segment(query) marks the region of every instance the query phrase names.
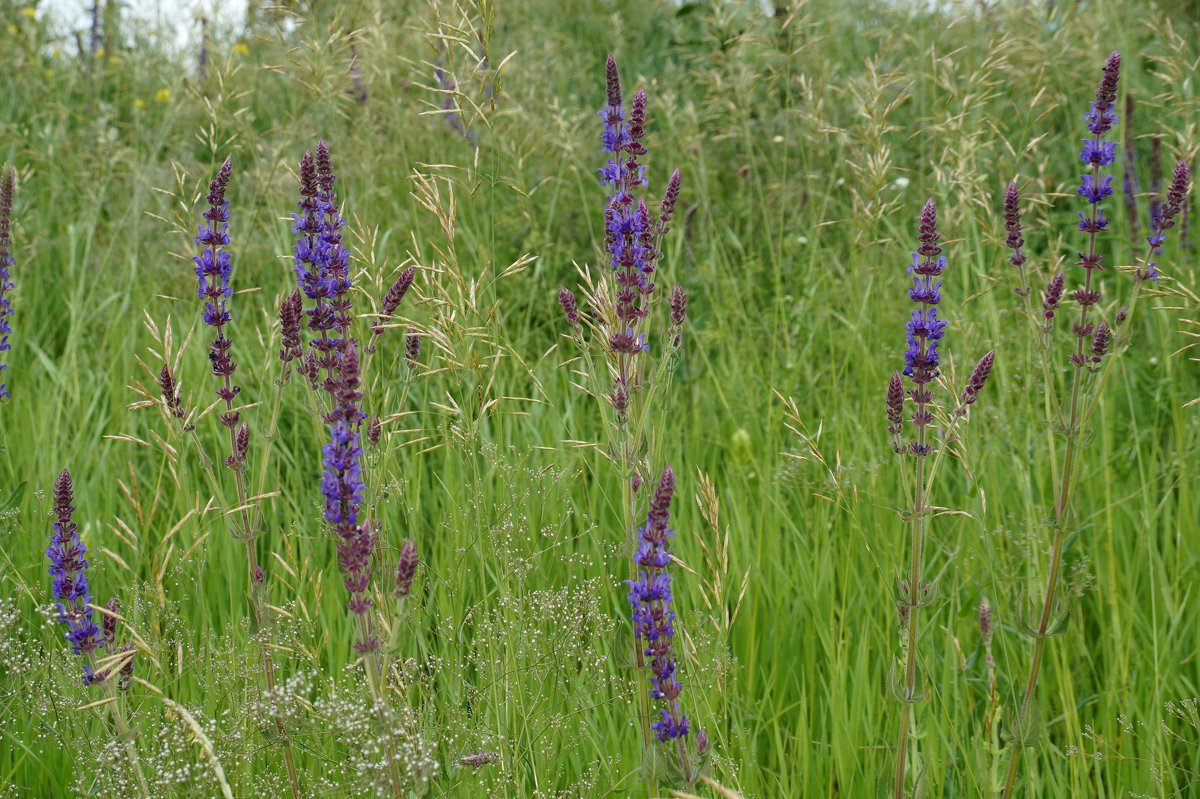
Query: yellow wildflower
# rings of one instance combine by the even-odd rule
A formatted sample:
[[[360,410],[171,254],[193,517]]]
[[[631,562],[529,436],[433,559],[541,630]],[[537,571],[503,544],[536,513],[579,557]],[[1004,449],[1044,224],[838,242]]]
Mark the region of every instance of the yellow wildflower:
[[[170,90],[166,88],[161,88],[156,92],[155,97],[156,102],[164,103],[170,100],[171,96]]]
[[[249,54],[249,47],[243,42],[238,42],[234,44],[232,49],[234,53],[241,56],[245,56]]]

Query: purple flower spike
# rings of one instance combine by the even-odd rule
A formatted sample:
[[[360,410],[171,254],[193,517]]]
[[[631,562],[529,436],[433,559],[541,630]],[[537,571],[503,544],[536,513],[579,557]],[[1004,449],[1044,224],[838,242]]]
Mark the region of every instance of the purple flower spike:
[[[342,244],[342,229],[345,223],[341,216],[334,187],[336,179],[328,146],[323,140],[316,145],[315,154],[306,151],[300,162],[300,191],[299,212],[293,216],[295,240],[293,251],[294,270],[299,288],[313,304],[307,311],[309,327],[315,337],[312,343],[317,368],[328,372],[327,389],[331,389],[342,343],[346,338],[351,319],[349,252]]]
[[[938,244],[940,237],[937,227],[937,215],[935,203],[930,198],[921,212],[918,237],[921,244],[912,256],[912,263],[908,270],[914,281],[914,286],[909,291],[910,298],[920,306],[907,324],[907,344],[904,374],[913,380],[916,392],[925,393],[924,387],[940,374],[938,348],[947,324],[937,318],[936,306],[941,300],[941,282],[933,282],[946,268],[946,261]],[[914,419],[920,428],[928,422]]]
[[[10,350],[9,336],[11,332],[10,318],[13,312],[8,293],[15,287],[11,281],[10,269],[15,263],[12,254],[12,245],[10,231],[16,184],[16,172],[10,164],[5,164],[0,171],[0,401],[10,395],[3,377],[8,366],[4,359],[4,353]]]
[[[325,516],[338,539],[337,550],[345,587],[350,594],[348,610],[361,617],[366,617],[372,605],[369,588],[376,535],[371,525],[360,520],[360,511],[365,489],[362,473],[362,452],[359,429],[364,418],[360,410],[361,399],[358,351],[356,345],[351,339],[343,349],[336,377],[331,380],[333,407],[327,417],[330,427],[330,441],[323,449],[323,472],[322,491],[326,499]],[[375,649],[379,643],[369,634],[355,645],[358,651],[365,652]]]
[[[231,320],[225,302],[232,294],[230,283],[232,267],[230,254],[219,249],[230,243],[228,232],[228,202],[225,195],[232,169],[231,159],[226,159],[211,182],[206,200],[209,206],[203,215],[205,221],[199,225],[195,242],[196,246],[203,248],[201,255],[192,257],[196,265],[195,270],[199,283],[198,297],[205,300],[204,320],[207,325],[219,328]]]
[[[52,592],[58,603],[59,622],[66,626],[65,638],[70,643],[75,654],[87,657],[95,650],[105,646],[100,629],[93,621],[93,612],[88,606],[92,601],[87,576],[88,562],[84,556],[88,550],[79,538],[77,525],[73,521],[73,488],[69,471],[64,469],[57,478],[54,488],[54,512],[56,519],[52,526],[51,542],[45,553],[50,562],[49,573],[53,577]],[[88,685],[98,681],[97,675],[85,664],[83,683]]]
[[[643,89],[635,94],[628,120],[620,103],[620,86],[615,61],[610,55],[606,70],[609,105],[600,113],[604,123],[602,141],[609,158],[606,166],[599,170],[602,180],[611,192],[605,213],[606,247],[618,286],[616,314],[622,326],[633,329],[647,312],[641,301],[654,290],[653,278],[658,253],[654,245],[654,233],[648,208],[634,193],[646,184],[645,169],[637,159],[648,152],[641,141],[645,131],[647,97]],[[636,350],[630,349],[623,352],[634,355]]]
[[[626,581],[630,588],[628,598],[632,606],[635,637],[643,646],[652,673],[650,697],[662,703],[659,720],[651,725],[662,743],[687,735],[691,724],[681,710],[679,700],[682,690],[678,677],[673,647],[675,613],[670,606],[672,601],[671,578],[667,571],[671,554],[668,544],[673,532],[668,526],[671,502],[675,488],[675,474],[669,466],[664,469],[657,488],[651,500],[646,523],[640,530],[640,542],[635,559],[638,566],[638,579]]]
[[[1076,193],[1087,201],[1089,208],[1079,214],[1078,230],[1087,234],[1087,250],[1079,253],[1077,264],[1085,270],[1084,286],[1072,292],[1072,296],[1081,307],[1081,318],[1072,328],[1078,339],[1077,350],[1068,358],[1078,369],[1087,362],[1085,339],[1091,335],[1095,327],[1086,321],[1087,309],[1101,300],[1101,294],[1093,280],[1093,272],[1102,269],[1102,255],[1096,248],[1098,234],[1106,230],[1109,224],[1099,204],[1114,194],[1113,175],[1101,175],[1101,168],[1112,164],[1115,160],[1116,142],[1103,139],[1103,135],[1115,126],[1117,118],[1115,107],[1120,71],[1121,57],[1115,50],[1107,60],[1100,83],[1090,110],[1085,116],[1092,137],[1086,140],[1080,154],[1081,160],[1092,169],[1081,177],[1081,185]],[[1052,317],[1053,309],[1048,302],[1044,302],[1047,321]],[[1050,286],[1045,299],[1050,300]]]
[[[618,66],[614,55],[609,54],[606,61],[606,93],[608,105],[611,107],[620,108],[622,101],[621,89]]]
[[[333,295],[329,302],[334,314],[334,325],[340,336],[339,342],[345,339],[350,325],[352,301],[349,294],[352,283],[349,273],[349,252],[342,244],[343,237],[341,231],[345,224],[340,212],[334,187],[336,179],[328,146],[324,140],[319,140],[316,147],[317,178],[320,191],[318,198],[323,217],[319,240],[328,275],[332,281]]]
[[[226,412],[220,416],[221,423],[231,431],[237,426],[240,416],[233,408],[233,401],[241,389],[231,381],[237,366],[231,355],[232,340],[225,334],[224,328],[232,319],[225,301],[232,296],[231,280],[233,268],[230,253],[220,248],[231,243],[228,234],[229,204],[225,197],[232,170],[231,160],[227,158],[210,184],[206,200],[209,206],[203,215],[204,222],[199,225],[195,245],[202,248],[201,255],[194,256],[195,270],[199,283],[199,297],[204,299],[203,321],[215,329],[215,337],[209,346],[209,356],[212,373],[224,380],[215,393],[226,403]]]
[[[1115,126],[1117,119],[1115,107],[1121,62],[1121,55],[1115,51],[1110,54],[1103,70],[1103,75],[1090,110],[1084,117],[1090,131],[1098,138]]]

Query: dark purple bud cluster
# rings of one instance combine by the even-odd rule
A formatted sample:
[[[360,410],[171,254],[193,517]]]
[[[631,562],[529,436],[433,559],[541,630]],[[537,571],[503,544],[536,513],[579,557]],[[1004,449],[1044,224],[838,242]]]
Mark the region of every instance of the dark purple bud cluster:
[[[409,538],[402,547],[396,570],[395,581],[395,595],[399,600],[409,596],[419,562],[419,558],[414,540]]]
[[[675,474],[669,466],[664,469],[650,504],[646,524],[639,529],[640,543],[635,558],[638,569],[638,579],[627,581],[630,588],[628,597],[633,609],[634,634],[643,647],[652,673],[651,698],[662,703],[659,711],[661,719],[651,725],[662,743],[687,735],[691,724],[681,710],[679,699],[682,691],[677,672],[677,662],[673,652],[675,614],[671,607],[672,599],[671,578],[667,571],[671,557],[669,541],[674,531],[669,528],[670,505],[675,489]]]
[[[670,312],[670,324],[668,330],[668,338],[672,347],[679,347],[682,343],[682,334],[686,320],[687,297],[684,289],[677,283],[672,288],[669,300]]]
[[[1095,331],[1092,340],[1091,360],[1093,364],[1099,364],[1107,352],[1112,340],[1112,331],[1109,325],[1105,322],[1101,321]]]
[[[903,419],[905,396],[903,380],[899,372],[893,372],[890,377],[886,397],[888,432],[893,437],[893,448],[898,454],[905,450],[900,437],[903,430]]]
[[[1015,182],[1010,182],[1006,188],[1004,200],[1004,224],[1007,232],[1006,245],[1013,252],[1009,262],[1019,269],[1026,263],[1027,259],[1023,251],[1024,240],[1022,236],[1022,228],[1019,191]]]
[[[670,231],[669,224],[675,212],[679,197],[681,186],[681,175],[680,170],[676,168],[670,177],[661,204],[658,225],[658,236],[663,236]]]
[[[10,322],[13,312],[9,292],[14,289],[10,269],[15,263],[12,253],[11,226],[16,184],[16,176],[14,168],[9,164],[5,164],[0,171],[0,400],[10,396],[3,374],[8,368],[4,354],[12,348],[8,338],[12,331]]]
[[[281,332],[281,348],[279,354],[280,360],[285,364],[303,356],[303,344],[301,336],[301,331],[303,311],[303,301],[299,290],[294,290],[286,296],[281,304],[279,313]]]
[[[580,328],[581,317],[575,296],[569,289],[561,285],[557,296],[565,317],[574,332]]]
[[[1184,208],[1186,197],[1190,188],[1191,177],[1188,163],[1184,160],[1179,160],[1174,168],[1171,181],[1165,199],[1152,214],[1150,234],[1147,238],[1151,259],[1160,253],[1165,242],[1167,230],[1175,226],[1177,217]],[[1156,280],[1158,276],[1157,263],[1149,259],[1146,269],[1137,271],[1139,279],[1148,280]]]
[[[116,651],[119,655],[132,652],[132,646],[126,644],[116,647],[117,621],[116,615],[119,611],[119,602],[116,596],[110,598],[104,607],[107,613],[103,614],[101,625],[105,648]],[[133,657],[131,656],[122,660],[120,668],[117,673],[119,677],[117,685],[120,690],[127,690],[131,683],[133,670]],[[111,668],[100,672],[93,672],[88,682],[93,683],[102,682],[112,676]],[[85,672],[89,670],[85,666]]]
[[[110,648],[115,644],[116,630],[117,619],[112,615],[104,614],[102,621],[102,629],[105,645]],[[118,599],[114,596],[109,599],[105,604],[105,609],[111,614],[115,614],[119,612],[119,604]]]
[[[401,273],[385,295],[380,308],[380,317],[374,324],[372,328],[373,336],[379,336],[383,331],[382,324],[392,317],[412,285],[416,274],[416,267],[408,267]]]
[[[225,464],[230,468],[239,471],[245,468],[245,463],[248,452],[250,432],[247,425],[244,421],[237,430],[234,439],[233,451],[225,460]]]
[[[974,404],[989,379],[994,363],[995,357],[994,351],[989,351],[979,361],[970,376],[960,398],[960,405],[964,407]]]
[[[993,612],[991,606],[986,597],[980,600],[978,611],[978,621],[981,638],[985,647],[989,646],[991,642],[993,634]]]
[[[405,341],[406,361],[410,370],[415,370],[419,363],[421,344],[421,335],[415,330],[410,330],[406,336]]]
[[[57,599],[58,621],[66,627],[65,638],[71,645],[74,653],[87,658],[89,662],[83,666],[85,686],[100,681],[90,664],[90,653],[105,646],[105,641],[93,619],[93,612],[88,606],[92,601],[87,574],[89,563],[85,556],[87,549],[80,539],[77,526],[73,521],[73,488],[69,471],[64,469],[56,480],[53,493],[55,521],[52,526],[51,542],[45,553],[50,562],[49,572],[52,577],[52,594]]]
[[[181,420],[185,418],[186,413],[181,401],[179,388],[168,365],[164,363],[159,373],[158,380],[161,393],[168,414]]]
[[[1065,273],[1061,270],[1052,277],[1043,293],[1043,317],[1047,325],[1054,319],[1063,294],[1065,282]]]

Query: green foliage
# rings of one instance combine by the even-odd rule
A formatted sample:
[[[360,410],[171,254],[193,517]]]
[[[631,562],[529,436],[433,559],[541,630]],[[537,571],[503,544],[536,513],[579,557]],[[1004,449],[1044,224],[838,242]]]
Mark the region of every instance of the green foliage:
[[[957,388],[984,350],[997,350],[996,369],[959,452],[967,468],[945,470],[925,570],[940,590],[925,619],[920,773],[925,797],[991,796],[1009,738],[984,729],[991,699],[974,609],[985,594],[994,605],[999,728],[1012,719],[1029,655],[1021,605],[1045,573],[1055,462],[1038,369],[1002,244],[1001,191],[1013,177],[1022,185],[1031,271],[1043,279],[1074,259],[1076,156],[1082,115],[1108,50],[1127,54],[1122,89],[1137,96],[1139,136],[1162,133],[1170,157],[1197,156],[1196,17],[1118,0],[930,5],[849,0],[768,3],[585,1],[435,3],[295,2],[250,15],[244,33],[214,31],[203,76],[193,54],[168,54],[147,31],[116,27],[96,55],[20,4],[0,2],[0,159],[17,165],[13,336],[0,419],[0,779],[1,796],[126,795],[105,721],[53,621],[44,560],[53,477],[69,465],[98,603],[119,594],[126,623],[145,643],[126,704],[158,796],[284,796],[286,783],[263,700],[243,544],[230,537],[187,438],[165,422],[153,377],[164,359],[176,364],[186,401],[202,410],[212,397],[190,259],[201,181],[232,155],[233,335],[256,475],[275,391],[278,301],[292,286],[290,221],[298,156],[320,136],[332,144],[357,278],[356,309],[369,314],[403,265],[418,264],[419,282],[366,368],[372,412],[386,416],[380,513],[387,569],[407,536],[417,540],[423,566],[412,598],[394,619],[397,678],[413,714],[395,721],[414,774],[436,762],[431,796],[644,796],[625,596],[621,488],[592,443],[602,434],[594,400],[576,389],[555,291],[601,260],[600,121],[605,53],[618,54],[626,87],[648,89],[651,192],[679,165],[685,185],[662,267],[689,290],[688,336],[656,448],[681,478],[673,519],[677,574],[686,709],[713,739],[709,775],[749,797],[869,796],[890,778],[898,707],[888,693],[898,637],[893,585],[908,542],[882,401],[888,375],[902,359],[907,265],[922,202],[937,198],[947,251],[948,376]],[[1068,542],[1063,636],[1049,639],[1036,722],[1016,737],[1038,748],[1024,771],[1036,796],[1187,796],[1200,768],[1191,704],[1199,679],[1200,632],[1189,604],[1200,569],[1195,465],[1200,457],[1200,371],[1184,357],[1176,317],[1196,319],[1197,258],[1172,237],[1161,282],[1099,409],[1077,493],[1081,529]],[[258,505],[268,532],[254,543],[266,571],[280,689],[275,707],[295,743],[306,795],[359,796],[375,790],[357,692],[359,677],[332,539],[321,519],[319,450],[324,438],[298,382],[287,388]],[[1106,263],[1132,265],[1135,252],[1115,203]],[[401,335],[409,325],[425,333],[423,364],[409,385]],[[197,421],[198,439],[215,455],[224,433],[211,413]],[[459,761],[477,751],[498,756],[478,769]],[[479,147],[446,122],[456,113]],[[354,62],[369,99],[356,100]],[[455,88],[438,85],[439,57]],[[1106,289],[1128,277],[1106,271]]]

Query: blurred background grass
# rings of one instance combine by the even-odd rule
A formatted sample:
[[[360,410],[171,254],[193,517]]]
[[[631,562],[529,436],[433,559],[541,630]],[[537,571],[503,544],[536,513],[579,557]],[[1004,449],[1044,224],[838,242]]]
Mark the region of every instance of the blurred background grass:
[[[203,74],[195,51],[169,54],[107,3],[98,51],[26,2],[0,2],[0,156],[19,168],[10,399],[0,409],[0,584],[20,612],[6,633],[36,655],[37,668],[0,670],[0,778],[17,797],[106,791],[89,756],[104,724],[72,709],[86,701],[57,630],[34,612],[46,602],[47,492],[59,468],[71,467],[99,600],[118,592],[160,663],[139,663],[139,675],[203,718],[238,796],[275,795],[280,766],[255,723],[256,653],[246,621],[244,558],[214,512],[185,443],[150,407],[130,412],[161,350],[145,321],[180,347],[197,326],[189,232],[200,181],[233,156],[234,341],[249,419],[261,431],[275,390],[271,320],[292,279],[289,256],[296,160],[320,136],[331,142],[359,276],[356,306],[369,311],[407,259],[423,267],[409,318],[437,338],[403,408],[402,330],[390,333],[372,366],[374,412],[411,414],[390,420],[383,535],[391,552],[412,535],[427,567],[403,644],[417,716],[436,744],[435,796],[638,796],[639,746],[625,651],[619,489],[596,451],[566,443],[599,435],[594,402],[571,387],[555,289],[598,260],[603,194],[597,183],[603,56],[616,52],[627,88],[650,93],[650,188],[659,193],[672,166],[684,172],[682,210],[663,267],[689,290],[689,338],[657,449],[682,477],[675,526],[678,558],[702,573],[714,539],[691,496],[711,477],[729,547],[717,591],[679,576],[686,707],[714,740],[713,776],[751,796],[871,796],[889,773],[897,707],[886,691],[898,635],[891,587],[905,556],[901,485],[884,432],[882,390],[902,356],[907,266],[921,203],[936,198],[947,243],[947,347],[956,386],[980,353],[997,349],[997,371],[972,420],[966,470],[948,470],[937,491],[930,561],[943,589],[925,638],[931,697],[918,711],[927,796],[990,796],[997,755],[981,729],[986,690],[974,609],[985,595],[997,610],[997,660],[1006,707],[1027,663],[1028,644],[1016,631],[1022,594],[1045,568],[1052,469],[1037,372],[1004,250],[999,198],[1008,179],[1022,185],[1032,265],[1043,278],[1074,259],[1078,138],[1104,55],[1123,52],[1144,188],[1150,135],[1161,134],[1166,162],[1196,156],[1198,20],[1194,3],[1079,3],[683,2],[314,2],[255,8],[236,31],[210,26]],[[1067,551],[1074,599],[1067,637],[1053,641],[1042,685],[1042,732],[1031,796],[1190,796],[1200,760],[1196,713],[1163,705],[1197,695],[1199,633],[1190,601],[1200,556],[1196,483],[1200,373],[1185,354],[1197,258],[1178,235],[1168,245],[1157,311],[1143,314],[1091,435],[1078,495],[1082,525]],[[306,415],[298,386],[286,397],[263,502],[269,533],[256,543],[270,572],[282,674],[314,674],[317,693],[345,679],[351,644],[332,543],[319,522],[319,426]],[[358,796],[342,767],[350,744],[297,719],[301,766],[314,792]],[[200,341],[190,340],[180,362],[184,392],[203,407],[211,386]],[[129,698],[148,750],[164,714],[150,692],[136,688]],[[1128,226],[1114,201],[1106,262],[1133,264]],[[776,391],[794,399],[826,467],[785,426]],[[202,774],[161,786],[162,795],[212,795]],[[502,761],[477,773],[454,764],[474,750],[499,751]],[[1127,277],[1104,273],[1108,303],[1128,290]],[[217,451],[220,430],[206,417],[200,437]],[[471,135],[447,124],[446,101]]]

